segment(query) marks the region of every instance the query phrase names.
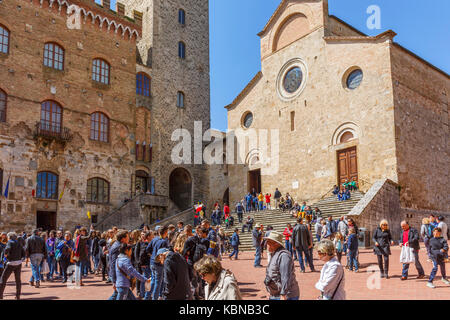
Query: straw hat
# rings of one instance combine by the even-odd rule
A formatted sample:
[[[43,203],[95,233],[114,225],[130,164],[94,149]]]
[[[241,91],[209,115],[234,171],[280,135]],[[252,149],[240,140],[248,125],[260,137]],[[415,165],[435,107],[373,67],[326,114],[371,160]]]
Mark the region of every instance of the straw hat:
[[[275,231],[271,231],[268,237],[264,237],[264,240],[270,240],[275,242],[279,244],[284,247],[283,240],[283,235],[280,233]]]

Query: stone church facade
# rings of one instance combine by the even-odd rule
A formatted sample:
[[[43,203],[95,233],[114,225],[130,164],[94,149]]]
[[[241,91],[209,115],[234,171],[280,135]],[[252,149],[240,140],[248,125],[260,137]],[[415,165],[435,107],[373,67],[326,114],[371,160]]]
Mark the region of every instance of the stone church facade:
[[[448,111],[449,75],[394,42],[395,32],[390,30],[373,37],[367,36],[329,13],[327,0],[284,0],[259,34],[261,41],[261,70],[227,108],[228,112],[228,130],[249,135],[254,128],[257,134],[263,129],[278,132],[278,153],[269,140],[267,153],[263,153],[263,144],[251,149],[247,144],[240,160],[243,164],[230,166],[228,176],[230,201],[234,204],[253,188],[273,194],[277,186],[284,195],[287,191],[297,200],[313,203],[329,192],[333,185],[355,178],[363,191],[367,191],[378,179],[390,179],[399,185],[401,206],[407,208],[450,211],[449,186],[449,116]],[[268,171],[263,161],[268,158],[279,165],[276,174]]]
[[[60,227],[71,229],[77,225],[89,225],[88,211],[99,223],[112,214],[118,214],[125,201],[133,200],[141,191],[149,199],[140,200],[143,221],[150,223],[187,208],[197,199],[207,199],[209,193],[208,170],[204,165],[174,165],[171,160],[171,149],[177,142],[171,140],[172,131],[182,127],[193,133],[194,121],[202,121],[203,131],[209,129],[209,38],[208,3],[195,1],[123,1],[112,11],[108,0],[99,5],[92,0],[56,0],[32,1],[13,0],[0,2],[0,186],[2,191],[0,225],[1,230],[31,230],[37,226],[46,229]],[[76,4],[80,19],[68,8]],[[79,21],[79,27],[68,26]],[[4,196],[7,187],[8,197]]]

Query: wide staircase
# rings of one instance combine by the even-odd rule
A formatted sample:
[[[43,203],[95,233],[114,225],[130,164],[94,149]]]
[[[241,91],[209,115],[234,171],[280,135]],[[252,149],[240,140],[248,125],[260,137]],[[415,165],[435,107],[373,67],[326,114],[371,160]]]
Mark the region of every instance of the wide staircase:
[[[346,201],[338,201],[335,195],[326,197],[311,206],[313,208],[318,207],[322,213],[322,218],[327,218],[331,215],[333,219],[337,219],[344,215],[348,214],[364,195],[361,191],[353,191],[350,199]],[[249,215],[254,219],[254,226],[258,223],[263,225],[265,231],[268,225],[273,227],[276,232],[283,233],[288,223],[294,226],[297,220],[290,215],[289,215],[288,211],[283,212],[280,210],[264,210],[264,211],[244,213],[244,222]],[[238,248],[242,251],[250,251],[254,250],[252,242],[251,232],[246,231],[245,233],[240,233],[240,238],[241,246]],[[232,235],[234,228],[238,228],[241,231],[243,223],[239,223],[236,212],[232,214],[235,219],[235,225],[229,229],[225,229],[227,234]],[[314,241],[316,240],[315,231],[313,227],[313,235]],[[225,224],[221,225],[225,228]]]

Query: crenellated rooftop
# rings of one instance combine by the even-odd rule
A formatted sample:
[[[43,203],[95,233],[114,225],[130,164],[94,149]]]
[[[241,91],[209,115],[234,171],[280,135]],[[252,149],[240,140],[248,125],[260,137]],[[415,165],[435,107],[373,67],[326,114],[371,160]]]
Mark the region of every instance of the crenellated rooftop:
[[[133,9],[133,17],[125,16],[125,5],[119,2],[116,3],[116,12],[110,8],[110,0],[103,0],[102,5],[98,4],[93,0],[25,0],[39,5],[42,8],[53,8],[58,11],[58,14],[64,14],[68,15],[76,13],[78,11],[80,13],[81,21],[84,25],[89,22],[96,25],[101,29],[107,31],[113,30],[116,33],[127,39],[137,40],[140,38],[142,30],[142,13]]]

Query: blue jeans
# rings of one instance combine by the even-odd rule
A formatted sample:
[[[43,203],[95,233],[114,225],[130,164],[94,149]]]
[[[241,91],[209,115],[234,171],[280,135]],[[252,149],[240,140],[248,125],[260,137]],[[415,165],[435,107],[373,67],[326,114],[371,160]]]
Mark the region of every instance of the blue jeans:
[[[255,257],[254,266],[258,266],[261,265],[261,250],[262,250],[261,246],[257,247],[256,248]]]
[[[43,260],[43,254],[31,254],[30,257],[30,261],[32,273],[32,275],[30,279],[30,282],[36,281],[40,281],[41,264]]]
[[[443,261],[437,262],[434,258],[433,261],[433,268],[430,275],[429,282],[433,282],[434,279],[438,270],[438,266],[440,266],[441,269],[442,279],[446,279],[446,275],[445,262]]]
[[[129,287],[118,287],[117,290],[117,295],[116,300],[136,300],[136,298]]]
[[[419,251],[418,250],[414,250],[415,262],[415,266],[418,272],[419,276],[420,276],[425,274],[422,266],[419,260],[419,254],[418,256]],[[408,278],[409,264],[403,264],[402,275],[402,277]]]
[[[291,254],[291,255],[293,254],[292,245],[290,241],[289,240],[285,240],[285,246],[286,250],[288,250]]]
[[[259,210],[262,211],[263,209],[263,201],[259,201]]]
[[[56,265],[56,261],[54,256],[50,256],[50,254],[47,258],[47,262],[49,267],[49,273],[47,275],[47,279],[53,279],[53,276],[55,271]]]
[[[107,299],[109,300],[117,300],[118,292],[117,290],[114,290],[113,294]],[[117,289],[119,289],[118,287]]]
[[[158,300],[162,292],[162,287],[164,275],[163,272],[163,266],[157,265],[151,265],[152,274],[151,285],[152,290],[151,291],[151,296],[152,300]]]
[[[238,258],[238,253],[239,251],[238,246],[233,246],[233,251],[229,256],[230,258],[234,256],[234,254],[237,260]]]
[[[287,298],[287,300],[299,300],[299,296],[297,296],[295,297]],[[281,300],[281,297],[270,297],[269,300]]]
[[[151,276],[151,271],[150,266],[141,266],[142,274],[143,274],[145,278],[149,279]],[[140,297],[143,298],[144,298],[147,293],[145,290],[145,282],[140,282]]]
[[[94,269],[97,270],[99,265],[100,260],[100,256],[98,253],[97,255],[93,257],[94,263]]]
[[[430,248],[430,239],[427,237],[425,237],[424,240],[424,244],[426,248],[427,252],[427,255],[429,259],[432,259]]]
[[[305,261],[309,266],[311,270],[314,270],[314,267],[312,257],[311,258],[309,249],[306,251],[298,249],[296,249],[300,267],[302,271],[305,271],[305,267],[303,257],[303,253],[305,257]]]
[[[353,270],[353,266],[355,267],[355,271],[358,271],[359,268],[357,258],[357,250],[354,251],[350,250],[348,251],[349,267],[349,268],[352,272]]]

